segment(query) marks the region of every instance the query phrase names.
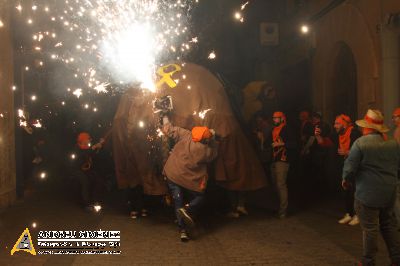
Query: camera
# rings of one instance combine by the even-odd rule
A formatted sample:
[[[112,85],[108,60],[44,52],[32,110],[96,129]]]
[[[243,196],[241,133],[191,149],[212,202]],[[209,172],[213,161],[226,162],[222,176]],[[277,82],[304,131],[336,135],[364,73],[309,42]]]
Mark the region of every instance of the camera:
[[[155,99],[153,102],[153,109],[154,113],[159,113],[164,114],[168,113],[173,110],[173,106],[172,97],[168,95],[160,98]]]

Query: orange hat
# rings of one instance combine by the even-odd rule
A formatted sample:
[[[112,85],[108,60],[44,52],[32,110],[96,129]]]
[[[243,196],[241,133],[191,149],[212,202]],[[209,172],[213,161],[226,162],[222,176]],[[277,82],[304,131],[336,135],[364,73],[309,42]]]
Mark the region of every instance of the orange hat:
[[[204,139],[207,139],[212,137],[212,134],[208,127],[194,127],[192,130],[192,139],[194,142],[198,142]]]
[[[84,149],[88,149],[90,148],[89,144],[91,140],[91,136],[87,133],[86,132],[82,132],[78,135],[77,139],[77,143],[79,147],[79,148]]]
[[[396,116],[400,116],[400,108],[396,108],[393,112],[393,114],[391,115]]]
[[[348,127],[352,122],[350,117],[344,114],[341,114],[337,116],[335,122],[337,122],[344,126],[344,127]]]
[[[280,118],[284,121],[286,121],[286,117],[284,113],[279,111],[273,113],[273,118]]]
[[[364,117],[364,119],[358,120],[356,122],[357,125],[363,128],[367,128],[374,129],[382,133],[388,132],[390,129],[384,123],[384,119],[383,115],[379,110],[375,110],[369,109]]]

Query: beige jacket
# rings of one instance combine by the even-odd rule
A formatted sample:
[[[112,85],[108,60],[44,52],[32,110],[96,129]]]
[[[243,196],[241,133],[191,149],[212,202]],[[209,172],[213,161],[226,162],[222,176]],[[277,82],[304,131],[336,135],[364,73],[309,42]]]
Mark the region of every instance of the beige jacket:
[[[192,140],[191,131],[178,127],[174,127],[169,123],[163,126],[163,130],[166,135],[174,139],[176,143],[164,167],[164,173],[169,180],[189,190],[200,192],[204,191],[206,187],[208,179],[207,164],[209,163],[217,157],[217,143],[213,140],[207,145],[200,142],[195,142]]]

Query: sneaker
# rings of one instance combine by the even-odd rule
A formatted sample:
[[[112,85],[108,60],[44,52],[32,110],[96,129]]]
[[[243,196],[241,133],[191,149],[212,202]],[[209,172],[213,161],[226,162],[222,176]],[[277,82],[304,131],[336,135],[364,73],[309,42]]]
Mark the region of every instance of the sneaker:
[[[138,217],[138,212],[134,211],[131,211],[130,214],[130,218],[135,219],[139,218]]]
[[[178,212],[184,221],[185,223],[186,224],[191,227],[194,227],[195,224],[192,218],[186,209],[187,208],[182,208],[178,209]]]
[[[357,225],[360,223],[359,219],[357,215],[354,215],[351,220],[348,224],[352,226]]]
[[[352,219],[352,218],[349,213],[346,213],[343,218],[338,221],[339,224],[345,224],[349,223]]]
[[[148,211],[146,209],[142,209],[141,214],[142,217],[147,217],[148,215]]]
[[[180,238],[182,242],[188,242],[190,239],[186,231],[187,230],[181,230],[180,233]]]
[[[238,211],[230,211],[232,212],[228,212],[226,215],[227,217],[232,218],[239,218],[240,216],[240,215]]]
[[[278,217],[280,218],[278,219],[285,219],[287,216],[286,212],[282,213],[280,213]]]
[[[244,215],[248,215],[248,211],[246,210],[244,206],[238,206],[237,209],[236,209],[239,214]]]

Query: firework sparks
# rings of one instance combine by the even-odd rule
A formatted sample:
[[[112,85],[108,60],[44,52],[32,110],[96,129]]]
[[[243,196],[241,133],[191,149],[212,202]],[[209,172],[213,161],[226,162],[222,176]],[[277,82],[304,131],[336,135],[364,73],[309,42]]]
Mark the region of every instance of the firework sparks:
[[[198,114],[201,119],[204,119],[207,113],[213,109],[205,109],[207,110],[200,111],[199,114]]]
[[[28,7],[18,4],[15,8],[21,14],[26,16],[25,21],[33,31],[33,49],[48,58],[65,64],[68,69],[73,70],[73,77],[82,80],[88,88],[93,88],[98,92],[106,93],[109,84],[139,84],[141,88],[154,90],[155,69],[159,63],[168,60],[180,58],[183,53],[191,49],[189,42],[197,43],[197,37],[190,36],[190,31],[188,27],[189,13],[198,1],[188,0],[165,1],[161,0],[121,0],[117,1],[101,0],[66,1],[54,1],[46,0]],[[42,58],[40,66],[44,67],[46,58]],[[83,94],[73,89],[78,98]],[[81,90],[86,90],[83,85]],[[58,32],[54,32],[57,27]]]
[[[102,206],[99,204],[97,204],[93,206],[94,211],[96,212],[100,212],[102,210]]]
[[[247,2],[241,5],[241,10],[244,10],[249,3],[249,1],[247,1]]]
[[[213,50],[212,53],[211,51],[208,57],[208,59],[213,60],[216,58],[216,54]]]
[[[106,88],[111,84],[109,83],[101,83],[101,84],[96,86],[95,88],[94,86],[94,90],[98,93],[106,93],[108,92]]]
[[[40,121],[39,120],[35,120],[33,124],[31,125],[37,128],[42,128],[42,125]]]
[[[73,95],[74,95],[78,98],[83,94],[82,91],[83,90],[79,88],[79,89],[74,90]]]

